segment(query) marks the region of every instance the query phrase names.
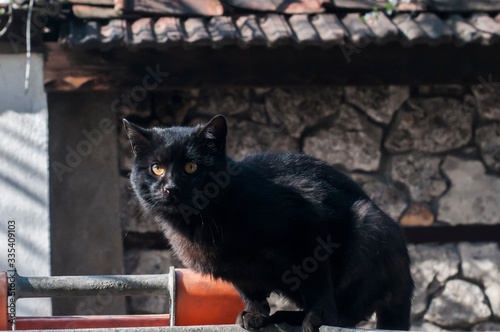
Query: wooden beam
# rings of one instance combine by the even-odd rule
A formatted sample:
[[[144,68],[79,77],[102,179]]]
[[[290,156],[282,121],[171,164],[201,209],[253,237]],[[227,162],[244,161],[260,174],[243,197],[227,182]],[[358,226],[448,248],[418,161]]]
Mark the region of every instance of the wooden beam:
[[[480,45],[469,45],[459,48],[450,43],[430,48],[425,45],[410,47],[404,47],[397,43],[391,43],[384,46],[369,44],[361,48],[351,44],[340,44],[327,49],[316,47],[299,48],[288,46],[269,48],[262,46],[255,46],[243,49],[237,46],[228,46],[217,50],[210,47],[184,48],[172,48],[163,52],[158,50],[132,51],[124,48],[101,52],[97,50],[84,52],[65,48],[55,43],[46,43],[45,84],[47,91],[102,90],[119,90],[142,86],[144,78],[148,73],[146,68],[154,68],[171,74],[155,89],[166,90],[174,88],[212,86],[298,86],[302,85],[395,84],[415,85],[424,84],[478,84],[478,77],[492,77],[496,82],[500,76],[499,43],[486,48]]]

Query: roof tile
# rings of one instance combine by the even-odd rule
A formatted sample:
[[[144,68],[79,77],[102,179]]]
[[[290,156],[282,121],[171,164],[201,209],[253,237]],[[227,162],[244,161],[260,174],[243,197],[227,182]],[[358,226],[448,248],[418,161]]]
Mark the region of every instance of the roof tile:
[[[399,14],[394,17],[393,21],[400,31],[404,37],[402,41],[403,44],[421,44],[428,41],[428,37],[426,34],[414,20],[412,19],[410,14]]]
[[[450,28],[438,17],[432,13],[420,13],[414,20],[427,35],[427,42],[431,45],[437,45],[443,43],[450,43],[453,39],[453,33]]]
[[[482,39],[481,33],[468,22],[461,16],[457,14],[453,14],[446,20],[446,24],[450,27],[454,35],[454,41],[458,46],[462,46],[466,44],[471,44],[480,43]]]
[[[311,21],[323,42],[324,46],[328,46],[340,44],[344,43],[344,37],[346,32],[342,24],[335,14],[319,14],[312,17]]]
[[[372,19],[366,20],[366,23],[374,34],[375,36],[375,42],[380,45],[386,44],[386,43],[394,41],[398,39],[399,31],[398,29],[392,22],[383,12],[379,12],[376,17]]]
[[[365,45],[374,41],[376,37],[370,28],[362,21],[359,13],[350,13],[345,16],[342,20],[343,25],[346,27],[348,34],[348,39],[356,45]]]
[[[113,20],[110,20],[109,23],[100,27],[100,36],[101,34],[100,43],[101,41],[100,49],[105,51],[114,48],[121,46],[124,42],[126,31],[126,25],[124,20],[117,19]]]
[[[253,45],[263,45],[267,44],[267,40],[264,34],[260,28],[255,15],[246,15],[238,17],[235,21],[235,24],[239,32],[238,42],[242,47]]]
[[[308,15],[304,14],[298,14],[296,15],[292,15],[289,19],[289,23],[293,31],[296,42],[300,45],[318,45],[322,42],[318,34],[312,24],[310,23]]]
[[[205,24],[202,18],[193,17],[187,19],[184,23],[184,29],[186,33],[185,45],[189,47],[192,46],[206,46],[211,44],[211,39],[209,34],[205,28]]]
[[[259,18],[259,24],[267,39],[269,46],[276,46],[288,43],[292,40],[292,32],[288,24],[283,16],[276,14],[267,14],[266,16]]]
[[[499,23],[488,15],[483,13],[479,13],[481,14],[476,14],[472,15],[470,19],[470,23],[481,33],[482,37],[482,44],[489,45],[498,42],[500,39],[500,23]]]
[[[127,32],[128,30],[127,45],[133,48],[144,48],[153,47],[156,43],[156,41],[153,29],[153,20],[150,18],[141,18],[136,20],[131,23],[127,21]]]
[[[218,47],[223,45],[234,44],[237,36],[237,32],[235,27],[232,21],[231,17],[225,16],[215,16],[210,19],[207,26],[209,32],[211,36],[214,47]]]
[[[184,38],[181,23],[179,18],[173,17],[160,17],[154,25],[154,31],[158,43],[166,47],[180,44]]]

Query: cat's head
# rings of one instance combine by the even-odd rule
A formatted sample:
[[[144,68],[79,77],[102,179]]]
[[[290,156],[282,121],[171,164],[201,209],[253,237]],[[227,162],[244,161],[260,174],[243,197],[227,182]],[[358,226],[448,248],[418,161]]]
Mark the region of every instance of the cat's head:
[[[183,215],[184,217],[196,214],[205,207],[204,202],[199,199],[200,193],[213,179],[213,174],[217,174],[226,169],[228,163],[225,151],[227,128],[226,120],[223,116],[217,115],[204,126],[188,127],[154,128],[146,129],[124,120],[124,124],[134,152],[135,157],[130,179],[134,189],[144,209],[156,215]]]

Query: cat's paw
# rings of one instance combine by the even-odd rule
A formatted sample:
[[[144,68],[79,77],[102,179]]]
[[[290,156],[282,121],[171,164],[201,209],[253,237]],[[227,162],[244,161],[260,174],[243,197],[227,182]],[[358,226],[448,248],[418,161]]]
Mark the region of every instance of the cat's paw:
[[[247,330],[258,330],[263,328],[268,322],[268,318],[261,313],[256,313],[252,312],[242,311],[238,316],[236,323],[240,325],[243,328]]]
[[[328,312],[328,313],[322,310],[313,310],[308,312],[302,323],[302,328],[304,332],[318,332],[320,327],[323,325],[332,325],[330,326],[336,325],[336,318],[334,314]]]

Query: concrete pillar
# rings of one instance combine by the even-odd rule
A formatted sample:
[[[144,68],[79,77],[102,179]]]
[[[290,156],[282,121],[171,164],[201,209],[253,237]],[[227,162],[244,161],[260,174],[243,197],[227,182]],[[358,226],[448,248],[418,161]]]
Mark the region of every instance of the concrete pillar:
[[[117,125],[117,117],[111,106],[117,95],[109,93],[49,93],[48,98],[50,125],[50,175],[52,270],[53,275],[102,275],[123,273],[123,247],[119,213],[119,179]],[[125,313],[125,298],[110,297],[105,293],[93,298],[53,299],[54,314],[91,314],[96,315]]]
[[[16,220],[16,267],[20,275],[41,276],[50,275],[49,205],[48,132],[48,117],[46,97],[43,87],[43,55],[33,54],[31,60],[31,75],[29,89],[25,94],[24,85],[26,58],[25,54],[0,54],[0,83],[1,91],[0,114],[0,270],[7,270],[7,220]],[[51,315],[50,299],[23,299],[18,301],[18,316]]]

